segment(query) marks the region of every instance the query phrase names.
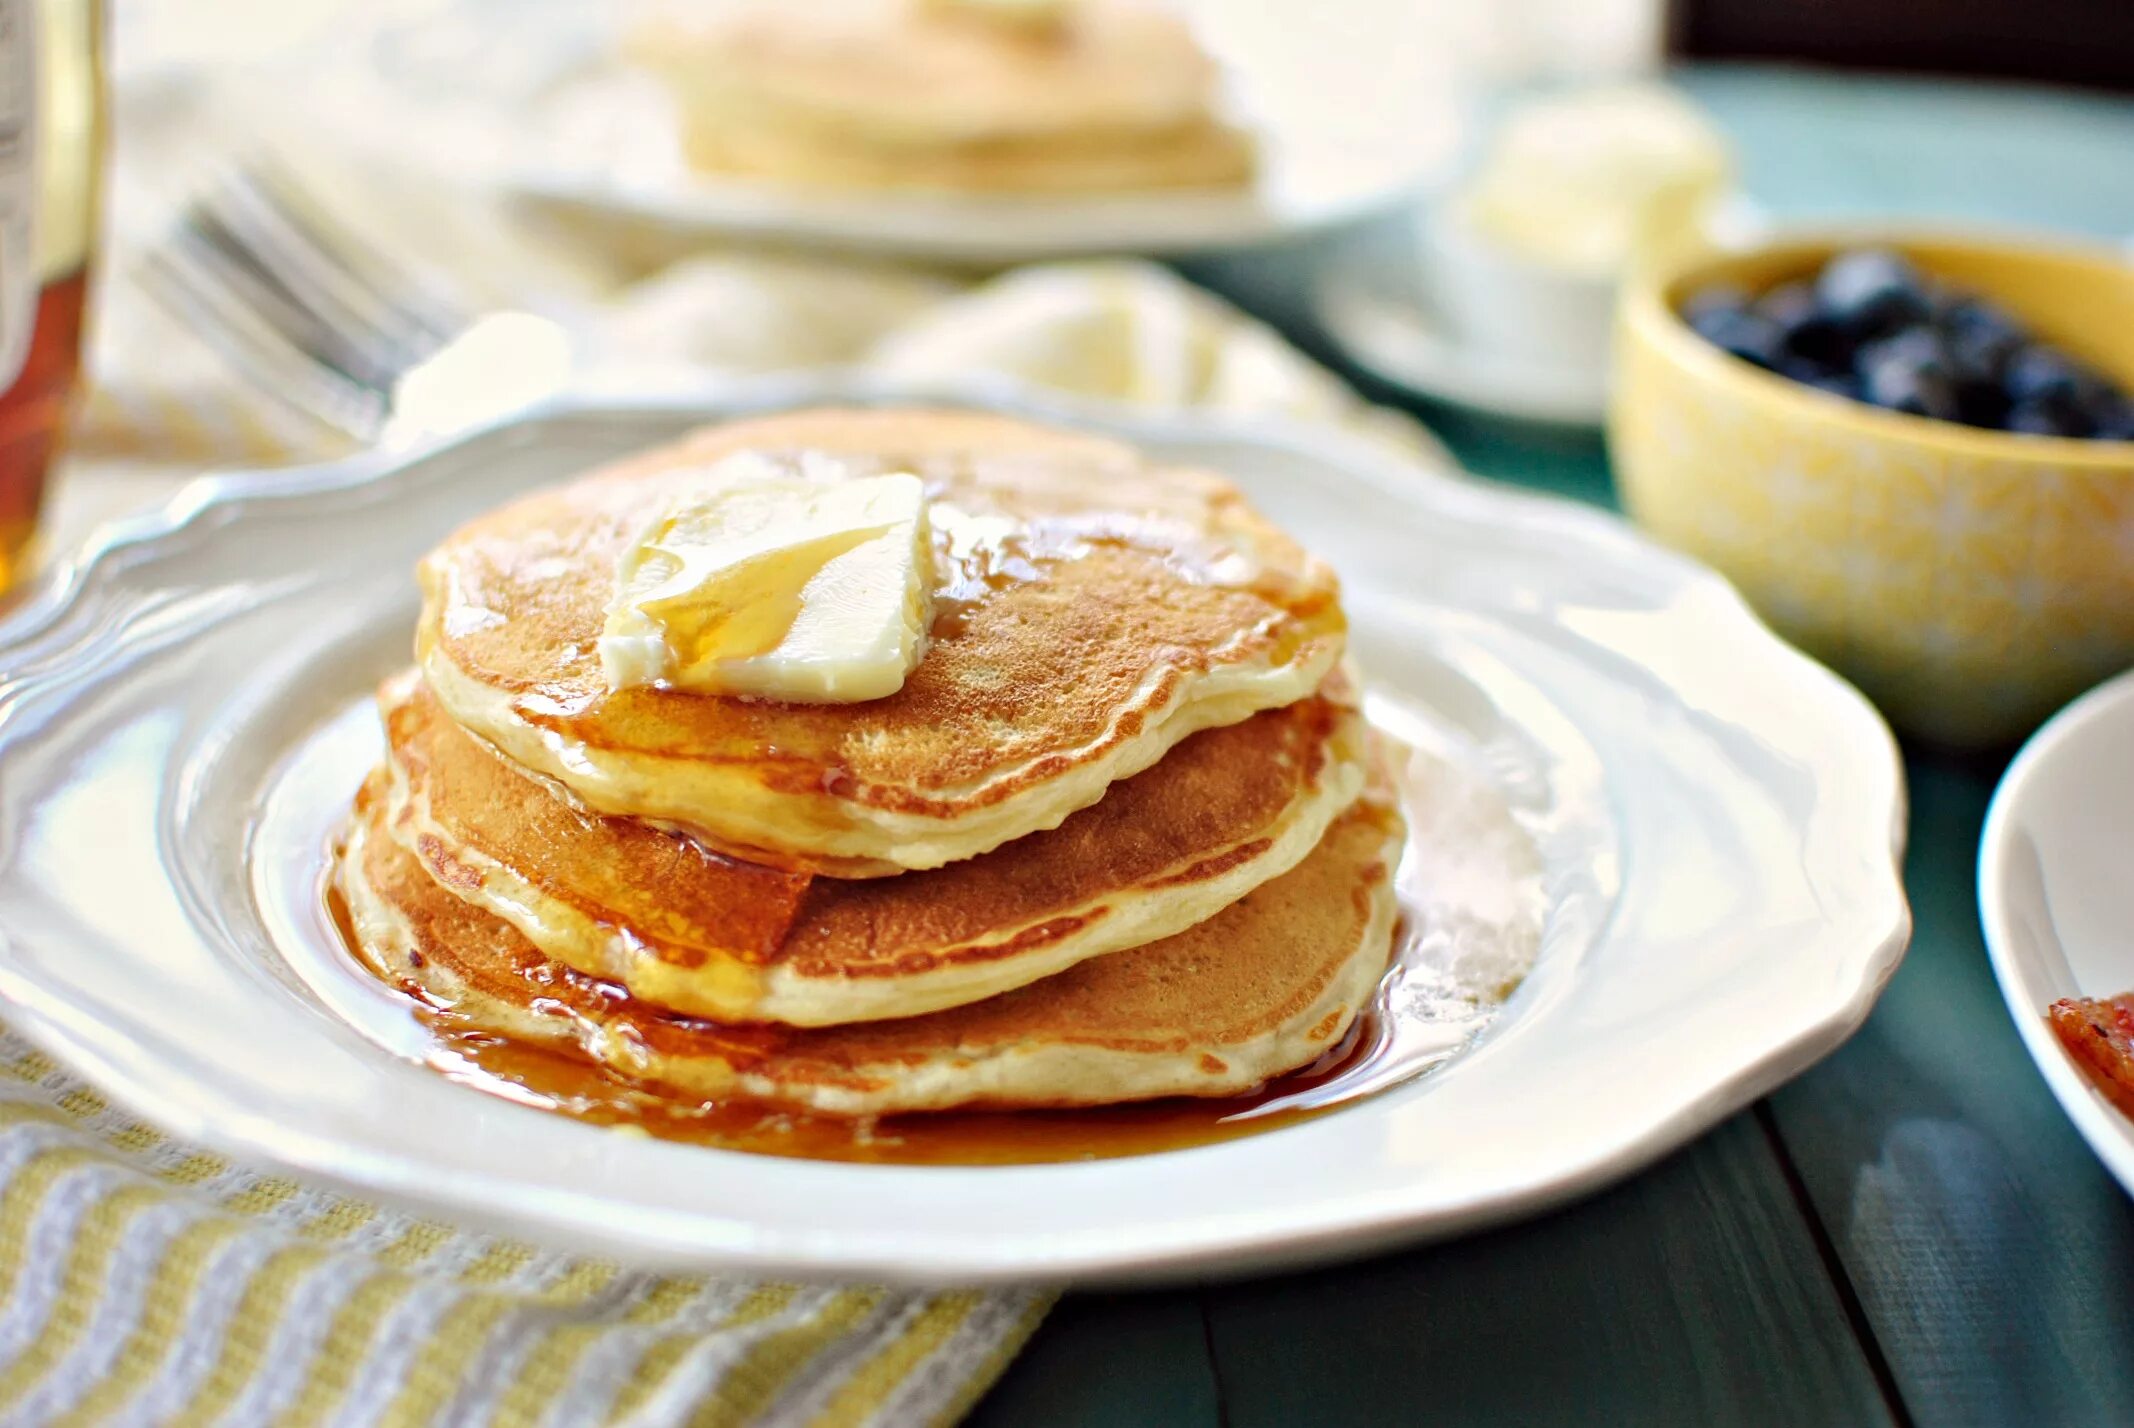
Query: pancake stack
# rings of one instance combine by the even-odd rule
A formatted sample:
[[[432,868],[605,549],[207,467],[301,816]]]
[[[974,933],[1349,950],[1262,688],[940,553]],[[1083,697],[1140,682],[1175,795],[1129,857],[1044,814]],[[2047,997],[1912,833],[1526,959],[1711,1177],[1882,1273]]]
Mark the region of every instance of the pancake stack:
[[[665,17],[642,28],[630,46],[637,60],[664,80],[678,103],[687,158],[701,170],[802,186],[1034,194],[1242,186],[1254,172],[1251,142],[1214,113],[1217,71],[1178,17],[1134,0],[1006,0],[750,0],[741,4]]]
[[[1395,916],[1391,879],[1404,828],[1373,762],[1344,653],[1345,625],[1334,577],[1211,474],[1153,466],[1127,445],[961,410],[810,410],[720,426],[492,512],[454,534],[424,560],[416,664],[379,691],[388,752],[360,793],[334,872],[364,962],[462,1027],[551,1048],[689,1103],[744,1100],[849,1117],[967,1107],[1089,1106],[1167,1096],[1236,1095],[1335,1047],[1386,971]],[[596,650],[619,561],[640,531],[741,466],[831,481],[906,471],[925,482],[932,519],[932,622],[925,653],[893,695],[854,703],[791,703],[650,686],[610,689]]]

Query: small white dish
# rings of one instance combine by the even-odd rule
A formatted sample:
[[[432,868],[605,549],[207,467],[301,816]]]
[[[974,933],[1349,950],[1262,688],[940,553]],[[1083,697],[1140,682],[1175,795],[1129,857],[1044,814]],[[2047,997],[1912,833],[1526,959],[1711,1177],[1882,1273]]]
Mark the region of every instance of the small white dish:
[[[1344,245],[1315,275],[1310,296],[1316,320],[1353,361],[1384,381],[1415,394],[1516,420],[1594,428],[1605,420],[1607,393],[1606,338],[1614,293],[1611,283],[1596,300],[1600,316],[1598,347],[1585,337],[1563,344],[1567,353],[1585,353],[1584,358],[1551,359],[1548,335],[1557,324],[1577,326],[1577,313],[1596,306],[1589,293],[1567,315],[1553,311],[1553,298],[1539,298],[1464,240],[1437,236],[1450,220],[1424,218],[1418,236],[1406,226],[1382,225]],[[1509,342],[1483,342],[1472,334],[1501,310],[1529,339]],[[1467,255],[1443,264],[1442,252]]]
[[[1314,274],[1311,297],[1315,318],[1350,359],[1384,381],[1425,398],[1446,401],[1515,420],[1597,429],[1606,421],[1618,280],[1547,269],[1492,248],[1473,234],[1459,216],[1457,199],[1449,197],[1417,213],[1409,225],[1373,224],[1333,249]],[[1749,242],[1770,226],[1759,207],[1736,194],[1706,217],[1705,237],[1716,245]]]
[[[1310,236],[1399,203],[1434,171],[1430,145],[1349,149],[1334,163],[1306,137],[1270,138],[1263,147],[1262,170],[1250,186],[1234,191],[1196,190],[1068,197],[985,196],[942,193],[806,190],[694,173],[679,165],[542,164],[514,169],[504,187],[519,198],[586,219],[632,224],[663,248],[680,251],[717,237],[989,267],[1076,257],[1110,255],[1162,256],[1252,247]]]
[[[1455,194],[1426,207],[1417,226],[1424,288],[1449,337],[1469,352],[1496,355],[1527,367],[1604,374],[1607,366],[1618,280],[1613,273],[1598,274],[1552,268],[1492,243],[1476,231],[1462,196]]]
[[[2134,989],[2134,880],[2128,877],[2127,852],[2134,847],[2134,672],[2111,680],[2067,707],[2035,733],[2010,765],[1988,811],[1981,844],[1978,879],[1982,921],[1993,970],[2027,1050],[2070,1119],[2114,1176],[2134,1194],[2134,1122],[2110,1103],[2064,1050],[2046,1020],[2047,1007],[2061,998],[2118,996]]]
[[[1599,428],[1605,419],[1608,390],[1605,369],[1553,365],[1470,345],[1447,333],[1443,319],[1421,303],[1401,304],[1346,275],[1325,279],[1314,292],[1315,317],[1352,360],[1378,378],[1418,396],[1451,403],[1513,420],[1583,428]]]
[[[1721,580],[1602,513],[1422,470],[1370,441],[1314,427],[1146,414],[967,387],[916,393],[853,379],[790,378],[609,402],[583,396],[438,444],[294,470],[204,478],[158,513],[109,528],[0,627],[0,994],[13,1027],[167,1131],[242,1158],[481,1226],[629,1261],[760,1275],[899,1281],[1149,1280],[1292,1265],[1450,1234],[1540,1210],[1636,1170],[1799,1071],[1851,1034],[1900,958],[1909,924],[1895,865],[1901,776],[1888,730],[1856,692],[1770,635]],[[383,989],[306,959],[325,917],[318,893],[326,830],[375,749],[364,693],[408,657],[415,557],[456,524],[517,492],[714,418],[804,404],[916,398],[994,406],[1111,433],[1166,459],[1220,469],[1342,572],[1357,646],[1381,721],[1436,744],[1496,790],[1532,838],[1547,904],[1536,967],[1480,1039],[1431,1072],[1304,1123],[1216,1145],[1093,1163],[990,1167],[863,1166],[774,1159],[622,1136],[460,1086],[366,1039],[334,1006]]]

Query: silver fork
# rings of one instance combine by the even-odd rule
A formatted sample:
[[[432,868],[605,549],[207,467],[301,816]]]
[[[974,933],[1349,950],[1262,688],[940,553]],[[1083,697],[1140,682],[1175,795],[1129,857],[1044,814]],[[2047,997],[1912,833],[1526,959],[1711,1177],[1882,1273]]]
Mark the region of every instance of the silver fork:
[[[481,315],[466,308],[438,281],[397,262],[338,219],[287,167],[266,159],[215,169],[179,209],[168,233],[139,260],[144,288],[262,392],[367,444],[384,436],[409,377],[479,326],[500,316],[538,323],[525,315]]]

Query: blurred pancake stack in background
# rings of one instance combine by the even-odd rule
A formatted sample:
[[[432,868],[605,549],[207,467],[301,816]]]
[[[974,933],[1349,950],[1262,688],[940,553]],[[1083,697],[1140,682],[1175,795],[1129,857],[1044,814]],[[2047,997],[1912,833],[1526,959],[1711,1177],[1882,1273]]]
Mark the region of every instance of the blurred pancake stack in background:
[[[667,82],[681,112],[684,149],[697,169],[808,186],[1054,194],[1243,186],[1254,174],[1252,141],[1219,113],[1218,70],[1180,19],[1135,0],[812,0],[808,5],[755,1],[713,11],[676,9],[640,27],[627,46],[634,59]]]
[[[547,1048],[682,1105],[731,1100],[844,1116],[981,1107],[1077,1106],[1246,1092],[1337,1047],[1390,960],[1403,821],[1368,748],[1335,577],[1212,474],[1157,466],[1118,442],[971,411],[812,410],[722,425],[506,506],[460,529],[425,559],[416,665],[380,690],[389,753],[361,792],[335,871],[357,949],[371,969],[416,997],[441,1029]]]

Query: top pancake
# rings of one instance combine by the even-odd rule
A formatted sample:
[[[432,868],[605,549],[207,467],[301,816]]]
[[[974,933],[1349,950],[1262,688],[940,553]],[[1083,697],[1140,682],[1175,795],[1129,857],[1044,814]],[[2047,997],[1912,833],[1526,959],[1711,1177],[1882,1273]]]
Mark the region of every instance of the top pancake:
[[[1333,573],[1258,516],[1229,483],[1202,473],[1155,467],[1118,442],[971,411],[816,410],[720,425],[556,489],[530,496],[466,525],[424,560],[417,655],[429,686],[452,719],[601,812],[682,823],[710,847],[768,866],[854,877],[941,866],[1057,824],[1192,734],[1307,697],[1338,660],[1346,632]],[[830,457],[854,474],[915,471],[936,503],[937,615],[928,652],[894,696],[857,704],[791,704],[654,688],[608,691],[595,650],[619,554],[656,514],[702,489],[722,459],[786,463]]]
[[[1179,18],[1143,4],[1086,3],[1073,6],[1054,23],[1034,25],[920,0],[812,0],[806,5],[759,3],[728,7],[709,20],[671,19],[645,27],[631,47],[640,60],[668,79],[684,110],[689,155],[698,166],[812,183],[1014,191],[1081,191],[1242,182],[1252,172],[1250,143],[1212,117],[1217,71]]]

